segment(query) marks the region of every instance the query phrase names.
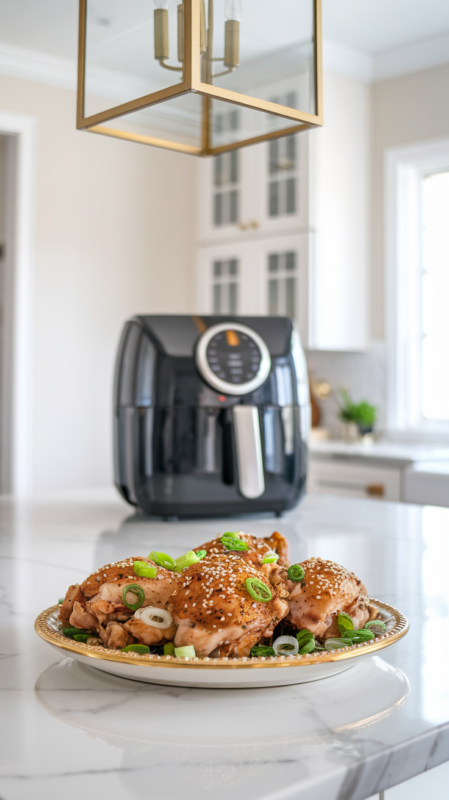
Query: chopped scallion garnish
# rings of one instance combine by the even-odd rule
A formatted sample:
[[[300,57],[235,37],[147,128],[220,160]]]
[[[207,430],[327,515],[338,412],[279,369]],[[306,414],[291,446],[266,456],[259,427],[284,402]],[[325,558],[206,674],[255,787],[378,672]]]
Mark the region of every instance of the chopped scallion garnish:
[[[354,624],[352,618],[345,612],[340,612],[338,615],[337,621],[338,629],[343,636],[347,631],[352,631],[354,628]]]
[[[122,648],[122,652],[134,652],[142,655],[151,653],[150,652],[150,648],[146,645],[138,644],[132,644]]]
[[[279,558],[279,554],[272,552],[268,552],[264,557],[262,561],[262,564],[268,564],[277,562]]]
[[[178,648],[174,648],[174,652],[176,657],[181,658],[195,658],[196,656],[195,650],[193,646],[185,646]]]
[[[273,643],[273,648],[277,656],[288,655],[297,655],[299,647],[297,639],[291,636],[279,636]]]
[[[173,642],[169,642],[165,644],[163,649],[164,651],[164,655],[174,655],[174,646]]]
[[[152,579],[156,577],[157,573],[157,568],[151,565],[146,562],[140,561],[134,561],[134,573],[140,577],[144,577]]]
[[[325,641],[325,648],[327,651],[331,651],[344,648],[352,644],[352,640],[345,638],[330,638]]]
[[[140,585],[134,584],[128,584],[124,589],[122,593],[122,598],[124,605],[131,610],[134,611],[141,607],[145,599],[145,595],[144,591]],[[130,603],[126,600],[128,593],[133,593],[137,598],[137,603]]]
[[[251,649],[250,654],[251,657],[272,657],[277,656],[273,648],[268,646],[260,645],[256,645]]]
[[[300,564],[295,564],[291,566],[287,569],[288,578],[293,582],[299,582],[303,579],[305,574],[303,569]]]
[[[194,551],[189,551],[188,553],[184,554],[176,559],[176,564],[175,571],[180,572],[185,569],[194,564],[199,563],[200,559]]]
[[[207,554],[207,551],[203,550],[196,551],[196,553],[199,560],[201,560],[205,558]]]
[[[367,630],[378,629],[382,631],[386,631],[386,626],[384,622],[380,620],[372,620],[374,621],[367,622],[364,627]]]
[[[242,540],[238,534],[230,532],[223,534],[220,541],[227,550],[234,550],[243,552],[248,550],[249,548],[248,544]]]
[[[272,599],[272,595],[271,591],[267,585],[260,580],[256,578],[251,577],[246,579],[245,583],[248,592],[253,599],[260,602],[268,602]]]
[[[149,555],[148,558],[159,566],[165,568],[169,570],[174,570],[176,566],[175,560],[170,556],[164,553],[156,551],[152,551]]]

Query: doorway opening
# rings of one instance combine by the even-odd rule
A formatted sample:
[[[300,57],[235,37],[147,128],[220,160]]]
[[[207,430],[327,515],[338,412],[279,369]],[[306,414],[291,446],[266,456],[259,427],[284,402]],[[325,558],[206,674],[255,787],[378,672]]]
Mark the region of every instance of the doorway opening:
[[[0,111],[0,494],[29,495],[32,491],[32,338],[34,226],[34,191],[36,156],[36,118]]]

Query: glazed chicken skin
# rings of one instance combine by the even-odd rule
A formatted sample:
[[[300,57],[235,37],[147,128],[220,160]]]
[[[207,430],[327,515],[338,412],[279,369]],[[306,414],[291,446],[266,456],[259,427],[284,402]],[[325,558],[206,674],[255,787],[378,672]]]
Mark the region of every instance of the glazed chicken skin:
[[[196,656],[203,657],[213,654],[219,656],[249,656],[251,648],[262,638],[271,636],[277,623],[287,615],[289,608],[284,598],[289,595],[281,584],[276,587],[271,584],[265,573],[235,552],[215,553],[212,547],[210,554],[198,563],[191,566],[182,573],[180,585],[170,598],[169,609],[178,628],[174,642],[175,647],[194,645]],[[247,578],[256,578],[270,588],[272,596],[268,602],[261,602],[252,598],[246,586]]]
[[[300,563],[305,573],[302,581],[297,583],[287,580],[287,587],[290,592],[288,621],[298,630],[307,629],[322,640],[340,635],[337,623],[339,612],[345,612],[350,615],[353,621],[354,629],[362,628],[368,620],[377,618],[378,610],[368,600],[366,587],[356,575],[337,563],[319,558],[311,558]]]
[[[239,532],[239,536],[249,547],[248,551],[237,551],[240,556],[250,561],[257,567],[262,566],[262,561],[264,556],[271,552],[277,553],[279,557],[277,563],[278,566],[289,565],[289,547],[287,539],[279,533],[275,531],[270,537],[262,538],[241,532]],[[221,539],[222,533],[218,537],[200,546],[197,550],[204,550],[208,553],[228,553],[227,548],[222,544]]]

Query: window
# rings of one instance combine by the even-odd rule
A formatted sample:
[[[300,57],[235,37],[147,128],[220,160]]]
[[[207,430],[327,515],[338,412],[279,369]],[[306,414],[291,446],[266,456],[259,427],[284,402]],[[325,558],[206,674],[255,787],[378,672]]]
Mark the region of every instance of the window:
[[[283,253],[273,253],[268,256],[268,307],[267,311],[269,315],[287,316],[291,318],[295,318],[296,312],[296,265],[297,259],[295,251],[290,251]]]
[[[449,435],[449,307],[449,141],[417,146],[386,152],[386,252],[388,373],[388,426],[390,430],[408,431],[413,435]]]
[[[449,344],[449,164],[447,171],[428,174],[422,179],[422,306],[421,351],[422,376],[421,407],[422,415],[425,419],[436,420],[449,420],[449,360],[448,356]]]
[[[238,285],[239,263],[237,259],[214,261],[212,267],[212,305],[214,314],[238,314]]]

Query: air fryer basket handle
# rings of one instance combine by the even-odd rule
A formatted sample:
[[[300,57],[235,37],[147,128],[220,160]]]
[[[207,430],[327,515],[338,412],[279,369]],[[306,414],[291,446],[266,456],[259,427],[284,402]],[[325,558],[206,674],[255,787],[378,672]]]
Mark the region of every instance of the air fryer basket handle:
[[[259,412],[257,406],[239,405],[233,408],[235,438],[237,455],[239,489],[241,494],[248,499],[260,497],[264,492],[265,488],[259,418]]]

